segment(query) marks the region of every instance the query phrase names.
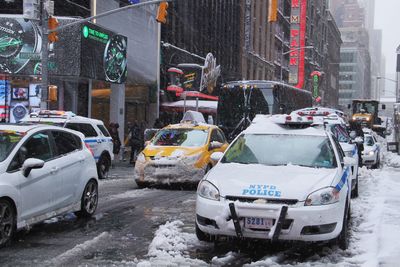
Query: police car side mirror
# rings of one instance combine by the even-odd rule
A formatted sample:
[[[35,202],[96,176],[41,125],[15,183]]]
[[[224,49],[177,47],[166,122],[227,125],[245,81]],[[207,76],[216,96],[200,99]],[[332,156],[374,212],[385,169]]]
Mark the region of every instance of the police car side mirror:
[[[22,172],[25,177],[28,177],[32,169],[39,169],[43,167],[45,163],[44,161],[39,159],[33,158],[29,158],[23,163],[22,168]]]
[[[224,153],[220,152],[215,152],[211,154],[210,159],[215,163],[216,163],[223,157]]]
[[[351,157],[344,157],[343,162],[344,166],[352,166],[356,165],[357,162],[356,159],[355,159]]]

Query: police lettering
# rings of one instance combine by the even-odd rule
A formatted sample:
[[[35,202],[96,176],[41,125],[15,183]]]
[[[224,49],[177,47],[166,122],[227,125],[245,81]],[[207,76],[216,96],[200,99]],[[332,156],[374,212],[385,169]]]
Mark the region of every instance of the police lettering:
[[[250,185],[248,189],[243,189],[242,194],[242,195],[253,196],[258,196],[277,197],[281,197],[281,191],[276,190],[276,186],[270,185]]]

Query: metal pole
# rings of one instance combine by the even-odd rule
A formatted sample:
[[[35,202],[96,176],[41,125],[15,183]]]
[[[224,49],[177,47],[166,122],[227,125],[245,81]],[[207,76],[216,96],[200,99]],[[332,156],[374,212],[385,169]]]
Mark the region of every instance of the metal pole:
[[[281,52],[281,61],[280,76],[280,81],[283,82],[283,60],[284,56],[283,58],[284,48],[284,32],[283,32]]]
[[[158,30],[157,36],[158,40],[157,45],[157,52],[158,50],[157,57],[157,96],[156,101],[157,103],[156,118],[159,118],[160,114],[159,115],[160,107],[160,92],[161,88],[160,79],[161,74],[160,70],[161,66],[161,25],[162,24],[158,23],[157,31]]]
[[[42,72],[41,101],[41,106],[40,104],[41,109],[47,109],[48,107],[48,53],[48,16],[46,8],[46,4],[48,0],[42,0],[41,3],[41,18],[42,40],[42,51],[41,56]]]

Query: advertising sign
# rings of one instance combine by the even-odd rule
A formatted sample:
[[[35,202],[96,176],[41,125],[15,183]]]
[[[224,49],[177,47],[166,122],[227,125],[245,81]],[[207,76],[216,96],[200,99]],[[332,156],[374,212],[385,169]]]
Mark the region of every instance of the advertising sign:
[[[127,74],[127,39],[126,37],[112,32],[92,23],[84,23],[81,29],[82,38],[81,41],[81,76],[98,80],[103,80],[115,83],[121,83],[125,82]]]
[[[20,16],[3,16],[0,19],[0,74],[36,75],[40,75],[42,68],[41,63],[42,35],[41,30],[37,23],[28,20],[26,21]],[[80,58],[79,39],[79,30],[76,26],[62,30],[58,35],[60,40],[56,43],[51,45],[49,50],[49,73],[52,75],[65,76],[79,76],[79,60],[73,60]],[[75,20],[73,19],[60,19],[60,26]],[[64,57],[68,54],[68,58]]]
[[[290,48],[292,52],[289,55],[289,83],[294,85],[298,88],[303,88],[304,84],[305,62],[305,40],[306,30],[307,0],[291,0],[291,18],[290,41]]]

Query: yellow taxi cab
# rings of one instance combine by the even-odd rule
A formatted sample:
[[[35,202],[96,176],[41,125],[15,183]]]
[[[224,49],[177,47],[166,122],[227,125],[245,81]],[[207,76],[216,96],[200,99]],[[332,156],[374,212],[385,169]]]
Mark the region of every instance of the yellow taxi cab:
[[[147,185],[170,185],[186,183],[191,184],[197,184],[216,162],[212,162],[210,158],[211,154],[215,152],[224,152],[229,145],[222,130],[214,125],[206,124],[201,113],[190,111],[185,114],[181,123],[167,126],[157,132],[153,138],[148,143],[143,151],[138,156],[136,161],[134,174],[135,180],[139,187]]]

